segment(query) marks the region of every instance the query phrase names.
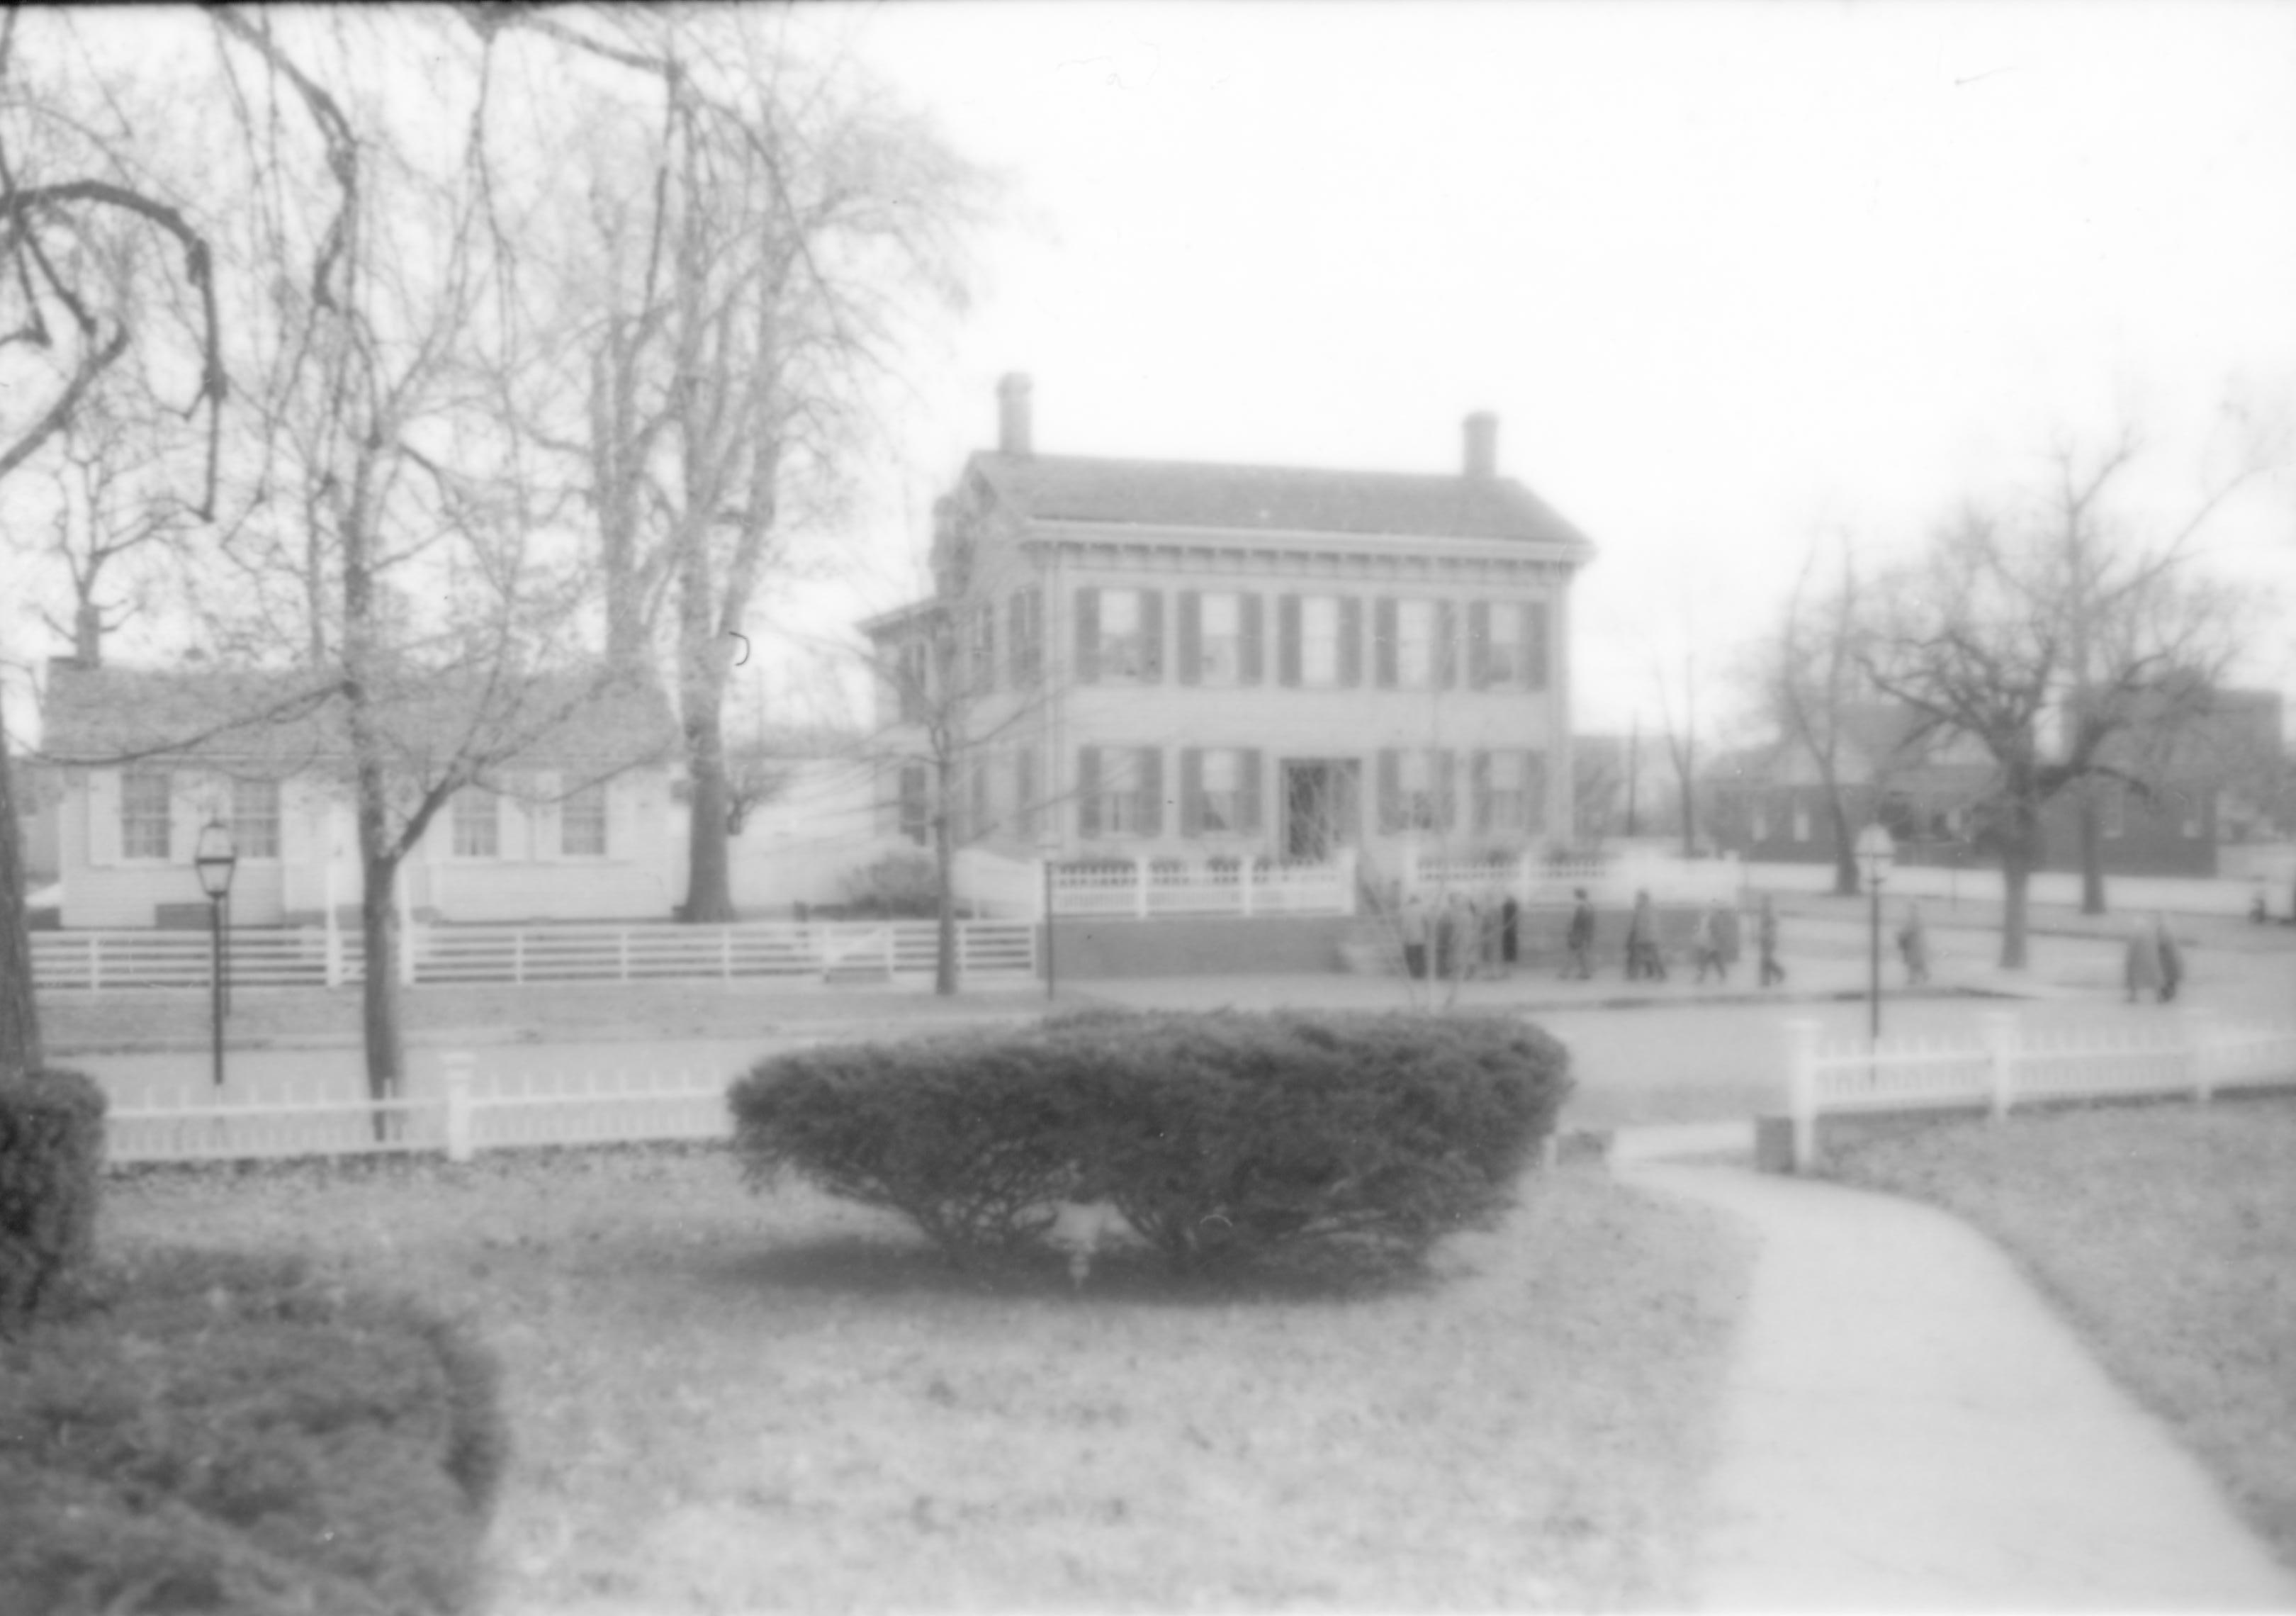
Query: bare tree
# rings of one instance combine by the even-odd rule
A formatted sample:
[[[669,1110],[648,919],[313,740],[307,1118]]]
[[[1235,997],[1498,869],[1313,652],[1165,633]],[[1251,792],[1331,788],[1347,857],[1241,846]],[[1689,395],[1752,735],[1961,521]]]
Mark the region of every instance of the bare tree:
[[[1858,659],[1864,603],[1856,572],[1845,545],[1838,580],[1822,591],[1812,587],[1818,553],[1808,554],[1773,630],[1755,649],[1754,676],[1759,704],[1791,747],[1808,756],[1816,774],[1833,829],[1835,852],[1834,891],[1851,897],[1860,892],[1845,769],[1853,709],[1866,685]],[[1881,783],[1869,780],[1878,802]]]
[[[1652,674],[1659,698],[1662,736],[1677,782],[1684,858],[1693,858],[1697,853],[1695,657],[1693,652],[1685,652],[1683,661],[1681,719],[1678,725],[1664,666],[1653,661]]]
[[[131,354],[151,360],[172,340],[186,344],[194,362],[185,414],[206,413],[209,454],[201,507],[210,505],[226,387],[209,244],[199,227],[117,149],[135,132],[79,114],[53,86],[36,82],[18,55],[20,12],[0,14],[0,373],[10,405],[0,410],[0,486],[81,418],[94,390]],[[37,1069],[42,1057],[25,912],[20,837],[4,737],[0,735],[0,1080]],[[149,315],[166,299],[144,298],[121,277],[119,255],[94,250],[99,242],[118,246],[123,232],[158,237],[180,258],[180,281],[198,300],[201,318],[192,328]]]
[[[2241,602],[2196,573],[2191,540],[2230,491],[2216,488],[2157,537],[2107,536],[2099,514],[2109,488],[2131,463],[2136,445],[2125,437],[2092,461],[2061,447],[2048,491],[1996,509],[1972,503],[1938,530],[1918,560],[1881,581],[1859,661],[1874,685],[1916,714],[1911,742],[1952,733],[1973,737],[1992,758],[1996,774],[1980,811],[1980,836],[2000,857],[2005,898],[2001,965],[2014,970],[2026,965],[2029,879],[2042,857],[2042,808],[2056,794],[2097,779],[2144,787],[2113,747],[2139,725],[2176,725],[2217,685],[2240,640]]]
[[[483,31],[519,29],[627,71],[657,99],[659,125],[643,164],[624,152],[591,176],[588,251],[598,311],[582,347],[584,428],[560,443],[578,452],[597,528],[611,652],[627,664],[650,659],[658,611],[667,604],[692,804],[685,920],[732,919],[726,839],[732,812],[723,718],[734,643],[764,578],[787,564],[796,534],[832,524],[843,507],[855,455],[872,438],[876,392],[894,374],[919,311],[962,302],[961,247],[982,182],[925,127],[842,64],[812,65],[793,51],[769,12],[491,14],[472,21]]]

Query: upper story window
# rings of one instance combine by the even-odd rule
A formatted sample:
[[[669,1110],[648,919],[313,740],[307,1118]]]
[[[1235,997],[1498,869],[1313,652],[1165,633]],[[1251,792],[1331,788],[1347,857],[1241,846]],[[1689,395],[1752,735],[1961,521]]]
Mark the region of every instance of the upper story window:
[[[1043,596],[1040,590],[1030,588],[1014,592],[1008,603],[1008,642],[1011,683],[1016,689],[1036,682],[1042,675],[1043,627]]]
[[[601,782],[578,790],[565,798],[560,808],[560,850],[563,857],[604,857],[608,851],[608,811],[606,783]]]
[[[275,859],[280,856],[280,783],[275,779],[234,779],[231,783],[231,829],[234,850],[241,858]]]
[[[1153,683],[1160,678],[1162,652],[1161,592],[1152,589],[1088,587],[1077,591],[1077,628],[1079,677],[1087,683]]]
[[[452,804],[453,849],[455,857],[489,859],[500,857],[499,798],[494,792],[473,786],[457,792]]]
[[[903,722],[922,722],[926,718],[931,698],[930,681],[931,647],[923,638],[914,637],[903,641],[898,650],[895,677],[900,717]]]
[[[1351,596],[1286,595],[1279,598],[1278,665],[1281,684],[1314,688],[1348,688],[1361,684],[1362,601]]]
[[[1545,690],[1548,685],[1547,604],[1544,602],[1477,602],[1471,610],[1470,627],[1471,677],[1478,688]]]
[[[172,779],[165,770],[129,770],[121,778],[119,795],[120,856],[126,858],[166,860],[170,855]]]
[[[1201,601],[1196,668],[1197,681],[1207,685],[1233,685],[1240,683],[1242,662],[1242,597],[1234,592],[1205,593]]]
[[[1437,671],[1437,611],[1434,601],[1406,600],[1396,603],[1396,667],[1398,685],[1406,689],[1426,689],[1434,686]]]
[[[982,607],[973,613],[969,680],[972,692],[979,693],[993,691],[996,681],[996,612],[993,605]]]

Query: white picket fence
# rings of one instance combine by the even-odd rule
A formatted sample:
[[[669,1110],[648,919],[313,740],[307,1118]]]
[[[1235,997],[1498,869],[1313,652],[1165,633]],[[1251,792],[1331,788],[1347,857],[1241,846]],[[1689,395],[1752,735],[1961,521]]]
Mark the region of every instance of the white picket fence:
[[[2188,1009],[2144,1027],[2029,1033],[2006,1012],[1982,1015],[1976,1038],[1824,1041],[1817,1022],[1789,1022],[1788,1088],[1794,1168],[1816,1162],[1818,1119],[1824,1116],[1953,1110],[1983,1111],[1997,1121],[2021,1103],[2123,1098],[2187,1097],[2201,1103],[2234,1089],[2296,1088],[2296,1024],[2226,1025],[2206,1010]]]
[[[924,978],[933,973],[938,948],[936,924],[929,920],[882,923],[754,923],[712,926],[414,926],[399,976],[405,983],[627,981],[653,980],[822,979],[865,963],[895,978]],[[44,990],[208,987],[212,939],[201,931],[37,931],[32,937],[36,987]],[[303,929],[234,931],[228,938],[229,980],[242,987],[335,986],[361,980],[365,954],[356,933]],[[967,978],[1033,976],[1038,970],[1036,927],[1022,921],[966,921],[958,923],[959,972]]]
[[[1009,917],[1042,918],[1048,898],[1057,917],[1145,918],[1180,915],[1348,915],[1356,912],[1356,855],[1348,849],[1328,862],[1283,861],[1247,856],[1216,860],[1141,857],[1054,862],[1048,875],[1043,861],[1013,859],[978,847],[959,851],[952,872],[958,898],[976,910]]]
[[[136,1103],[107,1112],[106,1155],[112,1165],[434,1153],[463,1162],[482,1150],[729,1137],[726,1076],[679,1070],[554,1074],[545,1080],[478,1075],[472,1054],[453,1051],[443,1055],[441,1091],[381,1102],[337,1095],[316,1097],[288,1084],[219,1097],[204,1086],[187,1084],[165,1094],[144,1093]]]
[[[1599,906],[1625,908],[1644,890],[1661,904],[1677,905],[1718,900],[1734,905],[1741,901],[1746,884],[1745,866],[1734,856],[1695,860],[1636,848],[1606,857],[1552,860],[1527,852],[1513,859],[1464,858],[1406,846],[1398,857],[1398,880],[1404,890],[1433,893],[1456,890],[1512,894],[1525,907],[1569,906],[1577,890],[1584,889]]]

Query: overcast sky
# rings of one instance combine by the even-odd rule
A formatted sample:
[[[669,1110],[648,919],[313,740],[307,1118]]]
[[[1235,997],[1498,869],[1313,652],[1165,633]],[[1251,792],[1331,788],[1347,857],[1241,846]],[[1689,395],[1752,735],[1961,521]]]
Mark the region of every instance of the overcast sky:
[[[1011,221],[986,247],[986,300],[918,370],[927,402],[912,444],[912,510],[871,537],[881,557],[921,551],[930,496],[995,435],[994,380],[1008,369],[1033,374],[1040,451],[1428,472],[1456,468],[1461,417],[1480,407],[1500,414],[1500,462],[1586,530],[1601,552],[1578,587],[1580,728],[1656,721],[1653,664],[1694,652],[1705,687],[1779,598],[1813,541],[1845,531],[1866,554],[1911,542],[1943,507],[2030,472],[2054,431],[2100,433],[2131,417],[2155,440],[2153,498],[2196,488],[2221,399],[2284,411],[2296,393],[2296,5],[2236,4],[894,4],[848,13],[857,50],[936,117],[960,149],[1010,176]],[[2296,479],[2284,472],[2230,512],[2211,539],[2218,564],[2296,584]],[[2250,676],[2296,688],[2291,633],[2254,647]],[[906,586],[881,563],[865,603],[890,605]]]

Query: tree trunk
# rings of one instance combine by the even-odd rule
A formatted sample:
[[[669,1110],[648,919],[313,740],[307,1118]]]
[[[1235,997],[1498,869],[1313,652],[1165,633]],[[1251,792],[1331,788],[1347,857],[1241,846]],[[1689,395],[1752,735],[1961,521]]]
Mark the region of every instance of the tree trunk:
[[[2081,913],[2098,916],[2107,912],[2106,893],[2102,865],[2102,838],[2101,808],[2093,783],[2084,783],[2078,800],[2078,832],[2082,884]]]
[[[362,1015],[367,1087],[372,1102],[398,1100],[404,1095],[405,1057],[398,996],[398,926],[395,898],[400,860],[387,845],[385,785],[380,767],[360,767],[357,810],[362,877],[361,930],[364,950]],[[378,1141],[396,1137],[399,1130],[396,1113],[375,1112],[373,1132]]]
[[[951,792],[954,761],[944,755],[936,760],[938,802],[933,822],[937,906],[937,932],[935,991],[937,996],[952,997],[958,991],[959,980],[953,870],[954,847]]]
[[[74,621],[74,657],[82,668],[94,669],[102,666],[103,630],[101,609],[93,600],[83,598],[76,608]]]
[[[1683,820],[1683,855],[1685,859],[1694,858],[1696,855],[1696,824],[1693,763],[1686,760],[1680,772],[1680,792]]]
[[[718,692],[713,687],[705,693],[696,688],[709,682],[690,677],[685,683],[684,727],[686,739],[690,794],[688,890],[682,918],[689,923],[725,923],[735,918],[731,897],[727,809],[729,803]]]
[[[1855,840],[1850,824],[1848,807],[1841,789],[1828,769],[1824,774],[1824,782],[1834,839],[1834,896],[1857,898],[1862,890],[1861,873],[1857,863]]]
[[[25,906],[25,872],[19,819],[4,726],[0,726],[0,1082],[20,1079],[41,1069],[44,1061],[34,985],[32,956]]]

